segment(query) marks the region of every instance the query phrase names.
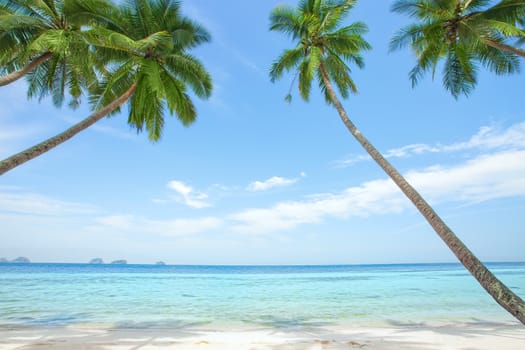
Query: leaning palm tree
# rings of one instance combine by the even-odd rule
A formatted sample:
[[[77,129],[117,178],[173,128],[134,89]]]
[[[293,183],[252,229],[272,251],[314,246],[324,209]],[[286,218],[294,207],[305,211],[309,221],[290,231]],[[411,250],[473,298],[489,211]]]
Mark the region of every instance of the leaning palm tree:
[[[28,96],[41,99],[51,94],[55,106],[62,106],[66,92],[72,97],[71,106],[76,107],[83,90],[92,85],[96,77],[93,67],[96,66],[81,28],[94,22],[107,23],[107,15],[109,10],[114,7],[108,0],[2,0],[0,7],[0,47],[2,51],[0,58],[0,86],[5,86],[25,76],[29,85]]]
[[[95,54],[107,64],[99,73],[101,81],[92,89],[90,98],[95,113],[60,134],[0,162],[0,175],[29,160],[42,154],[64,142],[108,115],[118,112],[123,104],[128,102],[129,108],[128,123],[139,131],[146,129],[150,140],[155,141],[160,139],[164,124],[164,115],[167,109],[171,114],[175,114],[184,125],[190,125],[196,118],[196,110],[187,90],[188,86],[198,98],[206,98],[210,96],[212,87],[210,76],[198,59],[189,54],[188,50],[210,40],[210,36],[204,28],[181,14],[179,2],[168,0],[129,0],[121,5],[113,15],[113,21],[107,24],[107,28],[94,26],[87,29],[86,36],[94,46]]]
[[[395,50],[409,45],[417,55],[417,63],[409,75],[413,86],[430,70],[434,76],[439,61],[444,60],[443,85],[456,99],[461,94],[468,95],[476,85],[478,64],[499,75],[513,73],[519,71],[519,57],[525,57],[525,50],[511,44],[511,40],[523,38],[524,33],[518,24],[525,19],[525,0],[501,0],[491,7],[488,0],[397,0],[392,6],[392,11],[409,15],[419,21],[400,29],[391,40],[390,49]]]
[[[367,29],[360,21],[346,26],[341,26],[343,20],[357,0],[300,0],[298,7],[280,6],[272,11],[270,17],[271,24],[270,30],[282,32],[288,35],[297,42],[295,47],[287,50],[273,63],[270,73],[271,80],[274,81],[282,77],[284,72],[295,71],[297,76],[300,94],[305,101],[309,99],[312,81],[315,77],[328,103],[335,107],[342,121],[350,132],[368,153],[412,202],[459,260],[500,305],[525,324],[525,303],[490,272],[459,239],[415,189],[405,179],[379,152],[356,127],[349,118],[335,91],[336,86],[343,98],[356,91],[356,87],[350,76],[350,69],[346,62],[355,63],[359,68],[364,64],[360,52],[369,49],[369,44],[361,37]]]

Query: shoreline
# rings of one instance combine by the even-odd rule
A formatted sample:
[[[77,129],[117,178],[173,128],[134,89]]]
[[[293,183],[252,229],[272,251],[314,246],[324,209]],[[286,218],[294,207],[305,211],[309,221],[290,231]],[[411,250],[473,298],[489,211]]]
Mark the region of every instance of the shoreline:
[[[215,349],[264,350],[297,350],[301,349],[316,350],[333,350],[359,348],[373,350],[402,349],[406,350],[427,349],[512,350],[525,348],[525,327],[518,323],[500,323],[475,322],[471,323],[456,323],[440,325],[424,325],[358,326],[331,326],[286,328],[254,327],[232,328],[224,327],[146,328],[100,328],[85,326],[30,327],[0,326],[0,350],[30,350],[73,349],[96,350],[162,350],[166,349],[189,350]]]

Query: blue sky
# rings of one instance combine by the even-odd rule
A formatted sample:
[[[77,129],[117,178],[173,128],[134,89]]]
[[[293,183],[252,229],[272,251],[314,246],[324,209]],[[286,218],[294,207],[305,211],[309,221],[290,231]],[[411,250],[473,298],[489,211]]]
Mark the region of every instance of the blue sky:
[[[315,92],[307,104],[295,92],[292,104],[283,102],[293,76],[272,85],[267,74],[272,61],[292,43],[280,34],[268,32],[268,13],[282,1],[188,0],[183,3],[183,12],[202,23],[213,34],[213,42],[194,51],[214,77],[214,95],[207,101],[196,100],[199,116],[197,122],[187,129],[168,116],[162,140],[155,144],[129,128],[124,114],[107,119],[50,152],[0,177],[0,257],[28,256],[33,261],[85,262],[97,256],[107,261],[126,258],[131,263],[152,263],[159,260],[174,264],[340,264],[455,261],[448,249],[374,162],[368,159],[341,122],[336,112]],[[360,92],[343,103],[359,128],[417,188],[465,243],[484,261],[525,261],[525,240],[523,214],[525,207],[525,122],[522,97],[525,85],[523,75],[499,77],[481,70],[478,86],[469,98],[453,99],[441,86],[439,72],[433,82],[429,75],[413,90],[407,77],[415,57],[407,50],[388,54],[388,42],[393,33],[409,20],[389,12],[390,1],[360,1],[348,21],[365,20],[371,31],[365,36],[374,49],[365,54],[366,67],[353,73]],[[66,128],[89,114],[87,105],[75,111],[54,109],[48,101],[26,101],[24,81],[0,89],[0,157],[4,158]]]

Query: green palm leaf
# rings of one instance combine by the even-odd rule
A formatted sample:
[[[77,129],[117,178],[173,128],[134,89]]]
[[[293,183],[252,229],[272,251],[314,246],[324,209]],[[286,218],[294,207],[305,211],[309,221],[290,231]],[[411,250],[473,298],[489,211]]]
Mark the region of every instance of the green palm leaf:
[[[517,25],[521,19],[525,18],[525,0],[501,0],[491,7],[492,1],[484,0],[397,0],[392,6],[391,11],[406,14],[418,21],[402,28],[391,38],[390,51],[410,46],[416,56],[417,64],[409,74],[413,87],[421,80],[425,73],[431,71],[433,76],[440,61],[444,61],[443,70],[443,85],[457,99],[461,94],[468,95],[476,85],[476,67],[480,64],[496,74],[510,74],[519,71],[518,55],[525,57],[525,51],[511,45],[512,40],[523,38],[523,29]]]
[[[110,69],[102,74],[102,80],[95,98],[91,100],[95,109],[102,108],[136,83],[136,89],[129,103],[128,123],[138,131],[147,131],[150,140],[157,141],[161,138],[165,112],[173,113],[185,125],[190,125],[196,118],[196,110],[186,90],[190,88],[198,98],[207,98],[211,95],[212,85],[211,77],[200,62],[187,52],[194,47],[210,40],[209,34],[204,28],[193,21],[181,15],[179,2],[164,0],[127,0],[119,8],[120,14],[113,24],[109,24],[103,28],[98,25],[92,26],[88,39],[110,62],[125,62],[121,69]]]
[[[362,38],[369,28],[361,21],[344,26],[344,19],[355,4],[356,0],[305,0],[299,2],[297,8],[286,6],[278,6],[270,13],[270,30],[281,32],[298,42],[294,49],[285,50],[272,65],[270,72],[271,81],[274,82],[282,77],[285,72],[296,72],[300,96],[305,100],[309,99],[313,79],[317,79],[319,86],[323,92],[326,88],[319,70],[324,69],[337,87],[343,97],[347,97],[351,93],[357,92],[357,88],[350,75],[351,71],[349,64],[354,64],[360,68],[365,67],[361,52],[371,49],[371,45]],[[287,94],[286,100],[291,101],[291,95]]]

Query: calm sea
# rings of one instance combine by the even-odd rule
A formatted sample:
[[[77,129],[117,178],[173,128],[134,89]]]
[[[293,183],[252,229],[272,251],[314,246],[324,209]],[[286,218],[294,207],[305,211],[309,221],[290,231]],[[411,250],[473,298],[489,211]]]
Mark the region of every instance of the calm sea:
[[[10,264],[0,264],[0,326],[75,326],[127,328],[207,326],[211,327],[234,326],[306,327],[324,325],[364,325],[475,322],[514,322],[513,318],[498,306],[459,264],[425,264],[326,266],[172,266],[138,265],[40,264]],[[505,283],[519,295],[525,299],[525,263],[492,263],[487,266]]]

